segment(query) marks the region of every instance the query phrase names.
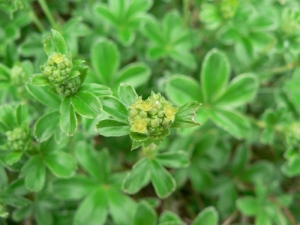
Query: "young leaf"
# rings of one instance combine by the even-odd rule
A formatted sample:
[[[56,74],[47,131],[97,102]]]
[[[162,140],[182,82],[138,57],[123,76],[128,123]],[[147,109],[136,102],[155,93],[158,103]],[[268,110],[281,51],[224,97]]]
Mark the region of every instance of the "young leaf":
[[[216,49],[214,49],[207,53],[203,62],[201,73],[201,83],[203,92],[203,96],[206,103],[212,102],[212,100],[219,96],[219,95],[223,90],[228,82],[230,69],[230,66],[227,58],[223,53]]]
[[[244,104],[253,99],[257,91],[258,87],[258,82],[255,76],[250,74],[243,74],[245,75],[240,75],[233,79],[226,91],[221,95],[219,99],[216,100],[215,104],[219,106],[231,107],[235,107]]]
[[[0,121],[3,125],[5,127],[6,131],[11,130],[12,130],[17,126],[17,122],[15,116],[14,116],[15,114],[14,109],[9,105],[2,105],[0,108]]]
[[[109,137],[116,136],[122,136],[126,135],[130,133],[130,126],[126,123],[121,122],[114,120],[107,119],[107,120],[100,120],[96,127],[97,130],[100,135]]]
[[[238,199],[236,203],[238,209],[244,214],[250,216],[254,216],[257,212],[258,214],[259,210],[260,206],[258,205],[256,200],[255,198],[251,196],[246,196],[248,197],[243,197]]]
[[[84,117],[91,118],[95,118],[99,116],[101,112],[101,108],[102,108],[101,104],[98,98],[93,94],[89,92],[83,92],[81,91],[72,96],[72,104],[74,108],[77,113]]]
[[[77,164],[75,158],[71,155],[67,153],[58,151],[54,151],[54,152],[47,153],[44,158],[45,163],[55,176],[62,178],[67,178],[73,176],[74,173],[77,167]]]
[[[123,191],[124,191],[130,194],[134,194],[140,190],[143,187],[149,183],[150,179],[149,163],[147,158],[143,158],[134,165],[131,170],[126,177],[123,182],[123,188],[122,186]]]
[[[36,124],[34,129],[35,137],[41,142],[48,140],[53,134],[55,131],[59,122],[59,116],[60,116],[58,111],[56,111],[47,114],[39,118]]]
[[[44,44],[45,52],[46,50],[47,55],[52,55],[50,54],[54,53],[54,52],[63,54],[68,55],[69,53],[66,42],[65,41],[62,35],[57,31],[53,29],[52,30],[52,36],[47,39]]]
[[[212,207],[207,207],[209,208],[204,209],[196,218],[193,222],[192,225],[204,225],[202,224],[209,225],[218,225],[218,222],[219,218],[216,210]]]
[[[159,198],[165,198],[169,196],[175,189],[176,187],[176,183],[174,179],[166,169],[155,159],[152,159],[149,161],[151,174],[151,179],[157,195],[158,195]]]
[[[48,79],[44,75],[40,74],[37,74],[35,75],[31,78],[30,83],[35,86],[43,86],[50,85],[50,83]]]
[[[118,120],[123,121],[121,122],[127,123],[128,117],[128,111],[125,105],[118,99],[114,97],[110,96],[103,96],[101,99],[102,104],[103,106],[103,110]]]
[[[125,83],[129,84],[130,85],[135,88],[140,86],[146,83],[148,80],[150,76],[150,69],[146,64],[140,63],[133,63],[129,65],[128,65],[118,72],[116,81],[115,82],[116,84]]]
[[[134,221],[134,225],[156,225],[157,223],[157,215],[155,211],[147,202],[143,201],[138,204],[137,209],[135,215]]]
[[[99,41],[92,47],[91,58],[93,67],[97,72],[100,77],[101,81],[105,84],[109,86],[111,86],[116,73],[119,66],[120,57],[119,52],[117,48],[113,42],[104,39],[100,41]]]
[[[187,103],[179,108],[178,111],[175,116],[175,120],[171,127],[176,128],[188,128],[196,126],[199,126],[200,124],[194,121],[195,113],[197,109],[201,104],[197,102],[189,102],[191,103]]]
[[[182,105],[192,101],[197,101],[201,102],[203,100],[201,90],[199,84],[193,79],[183,75],[174,75],[169,81],[166,86],[166,93],[169,99],[173,102],[178,105]]]
[[[26,105],[21,104],[17,106],[16,110],[15,114],[16,112],[16,119],[19,126],[22,126],[24,123],[27,124],[28,114],[28,109],[27,105]]]
[[[63,131],[69,136],[73,136],[77,128],[77,119],[74,108],[71,103],[71,97],[65,97],[61,104],[60,109],[60,126]]]
[[[54,109],[58,109],[61,103],[61,97],[51,92],[46,89],[41,87],[37,87],[33,85],[29,84],[26,85],[28,91],[33,97],[44,105],[52,107]]]
[[[121,83],[118,90],[118,95],[120,100],[128,107],[132,105],[136,100],[138,97],[137,93],[136,92],[132,86],[128,84],[122,83]]]
[[[80,205],[77,211],[76,210],[74,221],[75,219],[75,225],[85,225],[89,224],[94,225],[102,225],[105,223],[107,216],[107,195],[103,188],[99,188],[95,190],[88,196],[85,199]]]

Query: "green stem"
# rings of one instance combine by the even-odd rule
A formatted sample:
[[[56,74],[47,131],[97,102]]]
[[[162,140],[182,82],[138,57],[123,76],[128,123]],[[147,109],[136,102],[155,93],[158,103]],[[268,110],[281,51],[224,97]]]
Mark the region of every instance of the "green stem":
[[[60,27],[59,26],[55,21],[51,13],[45,0],[38,0],[39,3],[47,17],[51,25],[54,29],[58,29],[58,31]]]
[[[34,11],[33,12],[33,8],[30,13],[31,19],[32,17],[33,22],[42,33],[46,31],[46,30],[43,25],[39,20]]]
[[[189,20],[190,16],[189,13],[190,15],[189,8],[189,1],[191,0],[184,0],[183,4],[185,5],[183,5],[184,9],[183,7],[184,13],[184,20],[187,27],[189,27]]]

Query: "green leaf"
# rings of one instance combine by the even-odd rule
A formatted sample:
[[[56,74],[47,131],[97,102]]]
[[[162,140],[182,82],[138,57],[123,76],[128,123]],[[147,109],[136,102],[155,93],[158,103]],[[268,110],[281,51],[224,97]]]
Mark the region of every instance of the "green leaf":
[[[203,100],[201,91],[200,86],[197,81],[191,78],[184,75],[174,75],[176,76],[172,76],[172,77],[167,84],[165,90],[167,95],[169,99],[177,105],[182,105],[192,101],[197,101],[201,102]]]
[[[166,211],[162,213],[159,219],[159,225],[185,225],[185,223],[183,223],[179,216],[174,213],[170,211]]]
[[[26,206],[15,210],[12,215],[13,219],[14,220],[18,222],[24,221],[26,218],[30,217],[33,213],[34,208],[33,207],[32,205],[28,205]]]
[[[188,128],[196,126],[199,126],[200,124],[194,121],[195,113],[197,109],[200,105],[200,103],[196,102],[189,102],[191,103],[186,103],[186,104],[180,107],[179,107],[178,111],[175,116],[175,120],[171,127],[174,128]]]
[[[193,225],[218,225],[218,221],[219,219],[218,214],[214,207],[207,207],[209,208],[205,208],[195,219],[192,224]]]
[[[236,203],[237,208],[244,214],[249,216],[253,216],[260,211],[260,207],[257,203],[257,202],[255,198],[250,196],[246,196],[246,197],[239,198]]]
[[[15,115],[14,109],[9,105],[2,105],[0,108],[0,121],[4,126],[6,130],[6,131],[11,130],[13,130],[16,126],[17,128],[17,123],[16,119],[14,115]]]
[[[150,175],[148,159],[146,158],[142,158],[144,159],[139,160],[132,168],[131,170],[126,177],[123,182],[123,186],[122,187],[123,191],[124,191],[130,194],[134,194],[138,192],[141,188],[148,184],[150,180]]]
[[[132,1],[128,9],[128,16],[130,17],[135,15],[136,13],[148,11],[151,7],[153,4],[153,0],[134,0],[136,1]]]
[[[57,31],[53,29],[52,30],[52,36],[47,39],[44,44],[45,52],[46,50],[47,55],[52,55],[50,54],[54,53],[54,52],[63,54],[68,55],[69,53],[66,42],[65,41],[62,35]]]
[[[156,159],[163,165],[167,167],[174,168],[181,168],[186,167],[190,164],[189,159],[187,153],[183,151],[178,151],[176,152],[168,152],[157,154]]]
[[[149,136],[143,134],[132,132],[130,132],[130,136],[131,140],[135,141],[136,142],[142,142],[146,141],[149,137]]]
[[[116,26],[118,25],[118,21],[117,20],[113,14],[107,7],[107,6],[103,4],[99,4],[98,6],[97,4],[95,11],[99,16],[100,17],[106,20],[112,24],[112,25]]]
[[[243,74],[245,75],[240,75],[233,79],[226,91],[221,95],[219,99],[216,100],[215,104],[219,106],[232,107],[234,107],[242,105],[248,102],[254,98],[258,89],[258,82],[255,76],[250,74]]]
[[[135,215],[134,221],[134,225],[156,225],[157,223],[157,215],[155,211],[147,202],[143,201],[138,204],[137,209]]]
[[[247,163],[250,157],[250,153],[247,147],[243,145],[240,145],[236,151],[235,155],[232,161],[232,172],[234,175],[239,173],[243,170]]]
[[[103,106],[103,110],[107,113],[112,116],[116,119],[122,121],[122,122],[127,123],[128,119],[128,111],[126,106],[118,99],[114,97],[110,96],[103,96],[101,99],[102,104]]]
[[[65,179],[57,180],[54,184],[53,186],[54,190],[54,194],[65,200],[78,200],[82,198],[92,192],[94,189],[98,187],[98,183],[88,178],[81,175],[77,175],[69,179]]]
[[[69,136],[73,136],[77,128],[77,119],[74,108],[71,103],[72,98],[70,97],[65,97],[61,104],[60,109],[60,126],[63,131]]]
[[[176,183],[174,179],[166,169],[155,159],[152,159],[149,161],[151,174],[151,179],[157,195],[158,195],[159,198],[165,198],[169,196],[175,189],[176,187]]]
[[[157,22],[158,21],[153,20],[151,21],[147,21],[142,27],[141,25],[141,30],[143,34],[158,46],[160,46],[165,43],[164,37],[161,31],[161,29]]]
[[[118,29],[118,37],[123,46],[129,47],[131,45],[135,38],[135,33],[128,27],[123,27],[120,29]]]
[[[37,192],[43,189],[45,182],[46,170],[45,166],[43,162],[38,156],[35,156],[26,162],[22,169],[22,175],[25,175],[25,184],[28,189],[33,191],[36,192]]]
[[[3,168],[0,164],[0,187],[1,189],[5,187],[8,183],[8,178],[5,170],[4,167]]]
[[[77,211],[76,210],[74,221],[75,221],[75,225],[102,225],[105,223],[107,216],[107,194],[105,190],[99,187],[99,188],[92,192],[80,205]]]
[[[121,83],[118,90],[118,95],[120,100],[128,107],[132,105],[136,100],[138,97],[138,96],[134,88],[130,85],[125,83]]]
[[[193,70],[196,69],[197,65],[196,61],[192,53],[186,51],[186,49],[179,48],[181,49],[175,49],[169,53],[169,56],[175,61]]]
[[[39,142],[42,142],[48,140],[54,133],[56,129],[59,122],[59,112],[55,111],[47,114],[39,118],[34,128],[35,137],[37,138]]]
[[[101,155],[98,151],[97,153],[92,146],[83,142],[79,142],[76,147],[75,149],[75,153],[76,157],[79,162],[90,175],[98,181],[103,182],[105,181],[105,176],[104,172],[106,171],[101,170],[101,166],[102,167],[104,163],[102,162],[103,160],[107,160],[105,163],[108,163],[107,157],[101,159]]]
[[[113,94],[110,88],[107,87],[103,85],[92,83],[88,84],[85,84],[81,86],[79,92],[90,92],[92,89],[92,94],[93,94],[99,98],[105,95],[111,95]]]
[[[51,92],[44,88],[35,86],[30,84],[27,84],[26,86],[29,93],[37,100],[43,104],[47,106],[49,106],[55,109],[58,109],[61,103],[61,97]]]
[[[28,106],[23,104],[19,104],[21,105],[18,105],[15,112],[16,112],[16,119],[19,126],[22,126],[23,124],[27,124],[28,114]]]
[[[300,154],[298,154],[294,156],[289,158],[287,162],[285,162],[281,168],[283,173],[287,176],[289,177],[293,177],[299,175],[300,173]]]
[[[92,48],[91,56],[92,64],[93,67],[96,71],[100,78],[103,83],[109,86],[111,86],[114,79],[119,66],[120,57],[119,52],[116,46],[113,42],[103,39],[103,40],[96,42]]]
[[[237,112],[232,110],[230,111],[223,109],[213,109],[215,110],[211,110],[210,115],[211,118],[216,124],[218,126],[225,130],[235,137],[239,139],[246,137],[247,137],[248,133],[250,129],[250,125],[246,117]]]
[[[95,95],[89,92],[83,92],[81,91],[72,96],[72,104],[74,108],[77,113],[84,117],[91,118],[95,118],[99,116],[101,112],[101,108],[102,108],[100,101]]]
[[[77,164],[75,158],[70,154],[64,152],[58,151],[54,151],[47,154],[46,154],[44,158],[45,162],[54,175],[61,178],[67,178],[73,176],[77,167]]]
[[[21,151],[16,151],[9,153],[5,158],[5,160],[6,164],[11,165],[12,165],[17,162],[19,161],[23,154],[23,152]]]
[[[100,120],[96,127],[98,133],[103,136],[109,137],[118,136],[122,136],[126,135],[130,133],[130,127],[128,124],[114,120],[107,119],[107,120]]]
[[[135,88],[136,88],[146,83],[148,80],[150,76],[150,69],[146,64],[142,63],[133,63],[129,65],[128,65],[118,72],[116,81],[115,82],[116,84],[125,83],[129,84],[130,85]]]
[[[51,212],[48,208],[39,206],[34,209],[34,213],[35,219],[36,220],[38,225],[52,225],[53,223],[53,216]]]
[[[30,79],[30,83],[35,86],[43,86],[50,85],[50,83],[48,79],[48,78],[41,74],[35,74],[37,75],[32,75],[34,76]]]
[[[201,82],[203,93],[204,100],[207,104],[208,103],[212,102],[213,99],[217,98],[224,89],[226,85],[228,82],[230,70],[230,66],[227,58],[223,53],[216,49],[214,49],[209,52],[206,55],[203,62],[201,72]]]
[[[108,191],[108,202],[110,213],[114,221],[119,225],[124,225],[133,224],[133,212],[134,212],[136,208],[136,204],[132,199],[120,192],[114,188],[110,188]]]

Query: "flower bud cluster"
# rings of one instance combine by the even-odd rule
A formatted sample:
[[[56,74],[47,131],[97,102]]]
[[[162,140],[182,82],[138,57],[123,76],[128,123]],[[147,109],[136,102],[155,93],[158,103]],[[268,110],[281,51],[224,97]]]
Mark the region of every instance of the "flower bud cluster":
[[[221,13],[223,18],[225,19],[229,19],[233,18],[236,12],[237,8],[239,4],[239,1],[237,0],[224,0],[221,2],[220,9]]]
[[[19,86],[24,85],[28,78],[28,75],[27,74],[22,67],[23,66],[18,65],[14,65],[14,66],[11,71],[11,75],[12,83],[17,86]]]
[[[160,135],[172,125],[175,119],[175,115],[178,109],[172,105],[172,104],[159,94],[156,94],[152,92],[150,97],[146,100],[142,100],[140,96],[136,101],[136,102],[129,107],[129,123],[131,127],[131,131],[155,137]]]
[[[27,147],[30,140],[30,138],[29,134],[25,129],[18,127],[11,131],[7,131],[6,134],[9,148],[14,151],[23,150]]]
[[[42,66],[41,67],[42,73],[43,71],[44,76],[48,77],[49,81],[53,84],[59,84],[63,82],[64,80],[68,79],[71,73],[73,67],[71,58],[70,60],[67,55],[59,53],[54,53],[48,57],[48,61]]]
[[[76,77],[74,78],[67,81],[69,82],[66,82],[59,84],[56,88],[57,93],[64,96],[68,96],[76,93],[81,85],[81,81],[80,77]]]

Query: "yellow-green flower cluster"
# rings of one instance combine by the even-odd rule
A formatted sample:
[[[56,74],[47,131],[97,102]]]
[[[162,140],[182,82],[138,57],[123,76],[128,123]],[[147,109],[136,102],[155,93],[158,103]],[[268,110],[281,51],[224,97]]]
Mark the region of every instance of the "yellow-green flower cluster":
[[[134,132],[143,134],[155,137],[160,135],[167,129],[171,126],[175,119],[175,115],[178,109],[172,105],[172,104],[159,94],[156,94],[152,92],[150,97],[146,100],[142,100],[140,96],[136,101],[136,102],[129,107],[129,122],[131,127],[131,131]]]
[[[226,19],[230,19],[234,16],[239,5],[239,0],[224,0],[221,2],[220,9],[221,13],[223,18]]]
[[[12,83],[17,86],[19,86],[24,85],[28,78],[28,75],[20,65],[14,65],[14,66],[11,71],[11,75]]]
[[[81,82],[80,77],[76,77],[74,78],[67,81],[69,82],[66,82],[59,84],[56,88],[57,93],[64,96],[68,96],[73,94],[77,92],[81,84]]]
[[[30,140],[30,136],[28,132],[24,129],[20,127],[18,127],[11,131],[7,131],[6,134],[9,148],[13,151],[24,150],[26,149]]]
[[[60,84],[70,76],[73,67],[72,62],[72,61],[67,55],[59,53],[54,53],[48,57],[48,61],[42,66],[41,67],[42,73],[43,71],[44,76],[46,76],[52,84]]]

